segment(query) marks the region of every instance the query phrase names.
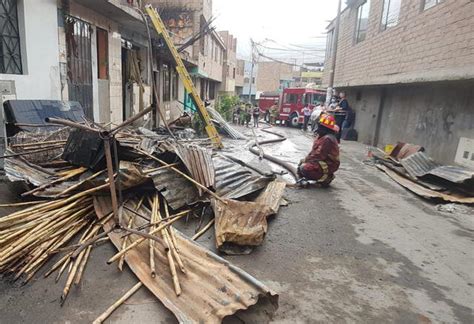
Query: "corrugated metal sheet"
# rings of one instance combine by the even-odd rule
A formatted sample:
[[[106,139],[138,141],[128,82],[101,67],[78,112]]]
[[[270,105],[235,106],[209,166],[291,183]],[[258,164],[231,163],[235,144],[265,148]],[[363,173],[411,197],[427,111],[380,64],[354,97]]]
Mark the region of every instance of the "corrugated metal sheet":
[[[422,177],[428,175],[432,175],[451,182],[460,184],[470,180],[474,179],[474,171],[472,171],[462,167],[441,165],[433,160],[423,152],[417,152],[404,159],[400,162],[410,175],[416,177]]]
[[[182,293],[179,297],[176,296],[163,243],[155,242],[155,253],[158,272],[156,277],[152,278],[149,263],[149,244],[142,244],[131,250],[126,255],[125,260],[131,269],[148,289],[174,314],[180,323],[221,323],[224,318],[253,306],[252,308],[268,306],[265,310],[265,314],[271,316],[278,306],[278,296],[262,283],[241,269],[234,266],[227,261],[175,231],[178,247],[186,270],[186,274],[178,272]],[[97,197],[94,204],[98,216],[102,217],[111,211],[110,199],[102,197]],[[116,248],[120,249],[122,241],[120,232],[113,232],[108,234]],[[124,225],[128,223],[129,218],[132,214],[124,209],[123,214]],[[144,225],[145,221],[136,216],[135,221],[136,226]],[[150,215],[150,211],[143,207],[138,211],[142,214]],[[112,220],[104,226],[105,231],[114,225]],[[137,240],[140,236],[130,235],[132,241]]]
[[[175,210],[194,203],[199,200],[199,194],[194,184],[193,184],[188,180],[169,169],[161,169],[148,175],[152,179],[157,190],[160,191],[163,196],[171,207]]]
[[[183,162],[190,173],[192,178],[207,188],[214,187],[215,181],[215,173],[214,166],[211,155],[212,151],[209,149],[204,148],[197,145],[191,145],[175,144],[175,151],[178,156]]]
[[[273,180],[273,177],[267,177],[258,175],[249,168],[240,165],[228,158],[217,154],[213,159],[215,171],[215,185],[216,193],[222,197],[236,199],[247,195],[251,193],[264,188],[269,182]]]
[[[209,107],[207,107],[207,109],[209,113],[212,117],[212,119],[216,120],[231,138],[236,139],[247,139],[247,137],[235,129],[228,123],[227,123],[217,111]]]
[[[396,146],[394,148],[390,154],[390,156],[398,160],[403,159],[410,156],[415,153],[424,150],[424,148],[418,145],[411,144],[409,143],[397,142]]]

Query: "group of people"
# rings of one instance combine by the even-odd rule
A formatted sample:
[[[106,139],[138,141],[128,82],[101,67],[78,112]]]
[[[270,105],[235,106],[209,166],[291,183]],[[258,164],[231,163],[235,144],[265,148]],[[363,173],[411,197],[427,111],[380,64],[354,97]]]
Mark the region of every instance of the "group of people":
[[[306,131],[310,122],[311,122],[311,129],[314,133],[318,126],[318,121],[320,117],[323,113],[331,115],[335,118],[336,123],[340,130],[336,137],[339,143],[340,142],[342,131],[351,127],[353,122],[354,116],[353,110],[351,108],[344,92],[340,92],[339,96],[333,96],[330,101],[329,105],[327,106],[322,102],[311,110],[312,109],[308,105],[303,108],[304,121],[303,128]]]
[[[240,104],[234,108],[233,117],[233,122],[239,125],[249,127],[250,122],[253,118],[253,126],[259,128],[259,122],[260,116],[262,112],[258,106],[253,106],[249,103],[244,105]]]

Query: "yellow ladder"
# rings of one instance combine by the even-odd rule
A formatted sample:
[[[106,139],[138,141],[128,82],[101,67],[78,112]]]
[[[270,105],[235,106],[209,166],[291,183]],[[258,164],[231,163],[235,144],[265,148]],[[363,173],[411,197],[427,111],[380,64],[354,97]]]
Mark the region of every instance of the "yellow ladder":
[[[153,25],[157,33],[162,36],[174,59],[176,64],[176,69],[183,83],[186,90],[191,96],[198,110],[198,112],[205,125],[205,129],[209,137],[216,148],[223,148],[221,138],[211,120],[208,112],[194,85],[188,72],[164,24],[157,11],[150,5],[146,5],[145,9],[150,18]]]

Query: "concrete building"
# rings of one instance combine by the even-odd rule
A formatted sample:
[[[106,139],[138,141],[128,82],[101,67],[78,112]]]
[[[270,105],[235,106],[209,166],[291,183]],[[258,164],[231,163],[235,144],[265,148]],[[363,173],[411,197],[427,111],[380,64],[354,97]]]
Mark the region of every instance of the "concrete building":
[[[226,49],[224,53],[223,71],[222,82],[220,89],[220,93],[226,95],[235,95],[236,91],[237,65],[236,51],[237,49],[237,39],[232,36],[228,31],[220,31],[219,34],[223,41]]]
[[[146,52],[147,42],[140,32],[145,32],[140,16],[125,3],[118,2],[79,0],[62,1],[52,0],[9,0],[3,2],[2,10],[9,10],[8,15],[0,14],[9,19],[10,23],[2,25],[2,44],[8,44],[11,48],[3,48],[3,60],[0,72],[0,81],[3,95],[11,94],[5,99],[33,99],[68,100],[80,102],[88,118],[97,122],[111,122],[118,123],[150,102],[150,89],[148,82]],[[140,68],[133,81],[124,74],[124,67],[130,60],[123,55],[133,52]],[[138,91],[138,83],[142,85]],[[130,101],[124,102],[127,97]]]
[[[268,92],[281,91],[285,88],[290,86],[294,76],[293,66],[288,64],[278,62],[268,61],[266,62],[259,62],[258,64],[257,87],[257,91],[262,92]]]
[[[334,87],[346,91],[349,100],[356,113],[355,127],[359,133],[359,141],[379,146],[400,141],[418,144],[425,147],[429,155],[440,161],[448,163],[456,162],[473,166],[474,156],[474,109],[474,2],[469,0],[370,0],[350,0],[341,15],[337,57],[331,52],[334,32],[334,21],[328,27],[328,48],[323,84],[327,86],[332,59],[336,59]]]
[[[248,101],[250,100],[254,102],[257,91],[257,83],[258,69],[258,65],[249,61],[244,61],[244,72],[243,85],[241,97],[242,100]]]
[[[237,95],[239,96],[243,94],[244,81],[245,61],[246,60],[238,59],[237,62],[236,73],[235,84],[236,88],[235,90]]]

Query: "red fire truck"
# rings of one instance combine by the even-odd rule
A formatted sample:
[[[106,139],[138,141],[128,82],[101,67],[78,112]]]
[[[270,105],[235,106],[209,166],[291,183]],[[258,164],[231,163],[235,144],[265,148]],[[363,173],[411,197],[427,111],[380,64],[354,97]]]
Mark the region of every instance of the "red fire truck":
[[[260,94],[259,101],[258,103],[260,111],[264,114],[265,121],[269,121],[269,111],[270,107],[274,105],[275,101],[279,106],[280,98],[280,94],[277,92],[271,92],[267,91]]]
[[[309,88],[287,88],[283,90],[280,102],[280,112],[279,117],[280,123],[295,127],[296,127],[303,123],[304,118],[302,111],[305,105],[309,104],[311,109],[313,108],[321,102],[325,103],[326,95],[326,91]]]

